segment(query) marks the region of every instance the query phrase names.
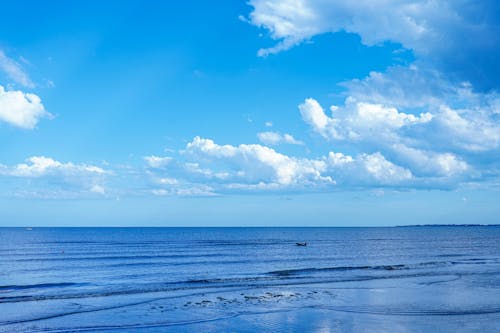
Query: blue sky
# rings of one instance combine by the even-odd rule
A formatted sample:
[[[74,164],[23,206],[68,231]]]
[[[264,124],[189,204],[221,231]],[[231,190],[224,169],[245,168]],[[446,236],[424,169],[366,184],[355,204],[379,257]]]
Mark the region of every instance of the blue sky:
[[[210,3],[206,1],[161,2],[151,1],[19,1],[2,4],[0,15],[0,213],[0,225],[176,225],[306,225],[392,225],[430,223],[499,223],[500,127],[500,30],[499,5],[494,1],[382,1],[254,0]]]

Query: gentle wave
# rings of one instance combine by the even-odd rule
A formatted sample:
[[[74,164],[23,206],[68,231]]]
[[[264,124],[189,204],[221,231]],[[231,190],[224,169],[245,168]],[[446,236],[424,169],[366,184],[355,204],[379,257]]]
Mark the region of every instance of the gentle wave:
[[[421,277],[437,277],[450,276],[455,277],[458,275],[451,273],[438,273],[425,272],[419,273],[391,275],[357,276],[345,277],[346,278],[338,277],[270,277],[224,278],[193,280],[189,280],[177,282],[167,282],[159,284],[152,284],[144,285],[139,288],[121,289],[113,290],[109,287],[103,290],[81,292],[77,293],[34,295],[10,296],[0,297],[0,303],[7,303],[50,300],[63,299],[93,298],[100,297],[118,296],[138,294],[157,293],[171,291],[198,289],[219,289],[249,287],[268,287],[302,285],[334,283],[347,282],[357,282],[374,280],[416,278]],[[467,273],[462,275],[472,275],[477,273]]]
[[[389,315],[418,316],[451,316],[472,315],[476,315],[500,313],[500,306],[479,306],[476,308],[463,309],[465,308],[451,309],[453,308],[444,309],[420,308],[402,308],[380,307],[338,306],[316,306],[315,308],[331,310],[335,311],[356,313],[363,314]]]
[[[327,267],[315,268],[317,267],[307,268],[293,269],[272,271],[267,274],[282,276],[287,276],[318,272],[341,271],[368,270],[384,270],[388,271],[397,270],[405,270],[428,267],[439,267],[448,266],[456,263],[448,261],[439,262],[433,261],[435,262],[428,262],[413,264],[399,264],[363,266],[345,266]]]
[[[406,270],[428,268],[438,268],[456,265],[472,265],[491,264],[495,264],[499,262],[499,260],[486,258],[470,258],[472,259],[467,259],[455,261],[433,261],[417,263],[407,264],[370,265],[350,266],[319,267],[314,267],[282,270],[270,271],[268,274],[280,276],[288,276],[319,272],[340,271],[370,270],[378,271],[381,270],[389,271],[396,270]]]
[[[82,286],[86,284],[84,283],[77,283],[63,282],[61,283],[43,283],[39,284],[23,285],[12,285],[0,286],[0,292],[12,291],[16,290],[35,289],[55,288],[60,287],[69,287]]]
[[[322,282],[339,282],[362,281],[381,279],[392,279],[431,276],[454,276],[476,274],[475,272],[460,272],[440,271],[435,269],[457,265],[496,263],[498,261],[479,258],[471,258],[470,260],[452,261],[434,261],[406,264],[366,265],[350,266],[314,267],[271,271],[253,276],[246,276],[223,278],[191,279],[187,280],[145,284],[135,288],[117,289],[113,290],[113,286],[105,286],[105,291],[100,290],[60,294],[22,295],[7,295],[0,298],[0,303],[31,301],[38,300],[75,298],[100,297],[119,295],[148,293],[195,288],[219,288],[249,286],[296,284],[312,284]],[[88,286],[88,283],[61,282],[62,283],[47,283],[24,285],[12,285],[0,286],[0,291],[5,293],[28,289],[47,289]],[[351,271],[374,272],[368,275],[327,275],[323,274],[315,275],[315,273],[326,273],[347,272]],[[250,260],[234,260],[236,261],[213,262],[213,263],[240,264]],[[406,274],[379,274],[383,272],[397,272],[406,270]],[[126,263],[118,265],[143,265],[142,263]],[[202,262],[202,264],[209,264],[212,262]],[[417,272],[422,269],[427,271]],[[144,265],[151,265],[150,262]],[[178,263],[183,265],[188,263]],[[488,274],[488,272],[481,273]]]

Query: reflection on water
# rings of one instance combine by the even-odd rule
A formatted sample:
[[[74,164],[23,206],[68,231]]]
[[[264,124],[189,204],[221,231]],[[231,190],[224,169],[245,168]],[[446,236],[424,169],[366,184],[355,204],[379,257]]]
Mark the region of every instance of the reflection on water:
[[[0,228],[0,332],[25,331],[29,332],[100,331],[104,330],[161,332],[224,331],[250,332],[263,331],[421,332],[428,331],[451,332],[470,330],[494,331],[500,319],[500,227],[407,227],[402,228],[34,228],[30,231],[20,228]],[[296,242],[306,242],[308,246],[296,246]]]

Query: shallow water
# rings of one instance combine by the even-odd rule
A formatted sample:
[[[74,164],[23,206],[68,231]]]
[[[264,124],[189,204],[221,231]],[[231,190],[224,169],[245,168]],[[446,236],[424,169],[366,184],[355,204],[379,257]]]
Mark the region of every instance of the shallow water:
[[[493,332],[500,330],[500,227],[403,227],[399,228],[34,228],[30,230],[19,228],[0,228],[0,332],[86,332],[90,331],[199,332],[279,332],[283,331],[336,332]],[[295,242],[308,242],[307,247],[297,247]]]

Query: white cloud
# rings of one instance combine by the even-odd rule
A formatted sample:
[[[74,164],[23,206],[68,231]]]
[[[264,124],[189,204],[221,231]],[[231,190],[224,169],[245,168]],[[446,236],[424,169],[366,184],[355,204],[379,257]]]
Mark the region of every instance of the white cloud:
[[[332,1],[316,0],[252,0],[248,3],[254,8],[249,17],[250,23],[268,30],[272,38],[279,42],[273,47],[260,49],[257,54],[264,56],[288,49],[316,35],[343,31],[358,34],[363,44],[371,46],[388,41],[402,44],[404,48],[413,50],[417,57],[451,74],[485,87],[500,87],[500,82],[496,74],[500,68],[497,60],[499,56],[500,26],[494,14],[500,10],[500,6],[497,1],[447,1],[417,0],[411,1],[389,0]]]
[[[67,197],[76,197],[80,195],[91,194],[98,194],[102,195],[107,192],[104,185],[107,176],[111,175],[112,173],[98,166],[86,164],[77,164],[70,162],[64,163],[48,157],[40,156],[34,156],[27,159],[26,163],[22,163],[11,166],[0,165],[0,176],[10,184],[15,186],[12,188],[6,186],[5,191],[11,190],[26,195],[44,198]],[[15,188],[22,188],[21,192]]]
[[[379,152],[372,154],[363,153],[356,157],[354,157],[337,152],[330,152],[327,159],[328,165],[328,172],[336,179],[340,186],[411,186],[415,180],[410,170],[395,164],[388,160]]]
[[[497,92],[492,91],[487,93],[475,92],[470,84],[466,83],[454,84],[441,78],[437,72],[413,66],[409,68],[399,67],[390,68],[386,73],[371,72],[369,76],[362,80],[353,80],[342,84],[347,88],[345,101],[358,100],[367,103],[376,103],[397,109],[403,109],[420,110],[421,114],[431,115],[432,119],[423,126],[419,127],[419,133],[406,133],[407,136],[412,135],[414,140],[420,140],[423,144],[430,145],[437,149],[453,149],[457,154],[464,151],[475,152],[485,152],[498,149],[500,137],[500,126],[498,122],[498,115],[500,111],[500,97]]]
[[[188,144],[184,153],[188,156],[196,159],[200,163],[224,173],[228,175],[223,181],[227,183],[236,183],[241,182],[254,184],[263,183],[276,183],[282,186],[300,186],[309,183],[319,182],[326,183],[333,183],[332,178],[321,176],[321,171],[326,170],[326,163],[322,160],[314,160],[293,158],[277,152],[270,148],[256,144],[250,145],[242,144],[238,146],[226,145],[219,145],[209,139],[196,137]]]
[[[412,173],[408,170],[397,165],[385,159],[383,155],[378,152],[374,154],[363,154],[361,157],[364,167],[368,172],[371,175],[377,180],[384,184],[390,184],[409,180],[413,178]]]
[[[337,128],[338,120],[328,117],[319,103],[315,99],[311,98],[307,98],[304,103],[300,104],[299,107],[303,120],[308,124],[318,133],[327,138],[341,139],[344,136],[337,132]]]
[[[75,175],[90,174],[101,175],[107,172],[103,169],[93,165],[66,163],[62,163],[54,159],[42,156],[34,156],[27,159],[27,163],[18,164],[9,169],[8,174],[12,176],[33,178],[46,176],[48,175],[61,173],[68,174],[77,174]]]
[[[255,8],[250,15],[250,22],[267,29],[271,32],[271,37],[281,41],[277,45],[271,48],[259,50],[261,55],[279,52],[295,45],[318,34],[329,32],[337,32],[342,30],[359,34],[364,44],[372,45],[388,40],[402,43],[406,47],[426,51],[429,46],[424,43],[433,37],[432,33],[440,32],[435,29],[436,20],[450,14],[451,9],[445,1],[439,3],[428,1],[418,1],[408,2],[393,0],[340,1],[304,0],[251,0],[249,4]]]
[[[231,173],[223,171],[222,172],[218,172],[207,168],[202,167],[199,163],[193,162],[185,162],[182,166],[184,171],[188,172],[189,173],[201,176],[205,178],[214,179],[218,179],[223,180],[231,177]]]
[[[144,157],[144,159],[148,164],[149,167],[154,168],[163,168],[170,164],[173,160],[173,158],[171,157],[162,157],[151,155],[153,156],[148,156]]]
[[[106,192],[104,187],[100,185],[96,184],[95,184],[90,188],[90,192],[96,193],[99,194],[105,194],[105,192]]]
[[[398,159],[410,167],[413,171],[415,173],[421,176],[438,177],[450,177],[462,174],[470,169],[467,163],[454,154],[450,153],[439,153],[426,151],[409,147],[402,144],[394,144],[392,147],[394,151],[397,155]]]
[[[371,154],[363,153],[355,157],[337,152],[330,152],[328,156],[315,159],[310,159],[291,157],[277,152],[270,148],[259,145],[248,145],[242,144],[238,146],[216,144],[212,140],[196,137],[192,142],[188,144],[185,152],[188,156],[195,157],[204,167],[212,172],[224,170],[228,175],[224,178],[212,183],[216,190],[223,192],[229,190],[271,191],[295,188],[303,190],[307,189],[318,190],[330,188],[338,188],[337,182],[343,186],[354,187],[393,186],[402,187],[409,186],[421,180],[415,178],[410,170],[388,160],[379,152]]]
[[[0,120],[21,128],[29,129],[33,129],[41,118],[50,118],[51,114],[46,111],[40,99],[37,95],[18,91],[7,91],[0,85]]]
[[[500,134],[500,126],[498,122],[498,115],[500,111],[500,97],[496,91],[485,93],[475,92],[470,84],[466,83],[454,84],[443,79],[437,72],[413,66],[409,68],[399,67],[390,68],[386,73],[372,73],[363,80],[353,80],[342,84],[347,88],[347,99],[361,100],[368,103],[377,103],[400,109],[406,109],[419,110],[432,115],[432,121],[420,127],[418,132],[405,134],[413,136],[413,140],[418,140],[429,149],[451,149],[456,153],[473,152],[477,153],[482,152],[486,153],[499,148]]]
[[[7,74],[8,77],[17,83],[25,87],[31,88],[35,87],[33,83],[26,72],[23,70],[21,65],[12,59],[6,56],[4,52],[0,49],[0,70]]]
[[[286,144],[299,145],[303,145],[303,142],[295,139],[292,135],[288,134],[282,134],[275,132],[268,131],[266,132],[261,132],[257,134],[258,139],[263,143],[265,144],[272,145],[278,145],[283,143]]]
[[[180,182],[178,180],[174,178],[164,177],[159,179],[158,178],[158,183],[164,185],[176,185]]]
[[[382,73],[373,71],[366,77],[362,79],[355,79],[339,84],[347,88],[346,95],[355,99],[374,104],[388,105],[398,108],[420,108],[424,107],[436,108],[441,104],[445,103],[446,99],[459,100],[463,100],[458,91],[465,87],[461,85],[458,87],[443,79],[437,71],[426,68],[422,68],[414,65],[408,67],[396,66],[388,68],[386,72]]]
[[[331,107],[332,113],[332,118],[325,114],[324,110],[318,102],[311,98],[307,98],[299,107],[303,120],[312,127],[312,129],[327,139],[344,140],[396,140],[398,130],[406,126],[428,123],[433,119],[431,113],[423,113],[416,115],[399,112],[396,108],[388,107],[378,104],[374,104],[359,102],[352,98],[348,98],[345,105],[341,108],[334,106]]]
[[[479,110],[469,110],[465,109],[459,110],[455,110],[447,106],[441,106],[439,115],[436,119],[440,128],[450,139],[448,144],[470,151],[486,151],[495,149],[499,147],[500,139],[500,125],[491,119],[494,116],[479,112]]]
[[[329,152],[328,159],[328,161],[332,166],[337,167],[346,165],[354,162],[354,159],[351,157],[353,156],[345,155],[342,153],[336,152],[338,153],[333,152]]]
[[[395,107],[388,107],[378,104],[358,102],[352,97],[348,97],[342,107],[333,106],[332,117],[325,114],[324,110],[318,102],[310,98],[298,107],[304,120],[313,130],[328,140],[335,142],[341,142],[356,151],[376,151],[375,154],[363,153],[355,159],[340,152],[330,153],[328,160],[331,166],[337,167],[342,177],[332,174],[339,183],[343,181],[352,182],[346,175],[346,167],[358,176],[363,168],[374,177],[375,182],[389,184],[404,181],[409,185],[408,181],[415,185],[429,180],[440,178],[444,183],[457,185],[464,180],[478,177],[484,167],[480,163],[474,166],[469,164],[466,157],[470,152],[477,153],[498,148],[500,129],[493,122],[485,120],[484,113],[462,110],[462,114],[469,118],[462,118],[457,111],[444,106],[435,109],[429,108],[436,113],[425,112],[415,115],[398,111]],[[389,156],[400,166],[386,160],[384,156]],[[492,170],[483,170],[490,174]]]
[[[311,98],[306,99],[299,107],[303,120],[316,132],[327,139],[365,142],[375,145],[381,149],[391,144],[400,143],[428,146],[435,149],[453,149],[457,152],[464,151],[478,152],[498,149],[500,141],[500,125],[495,121],[496,115],[496,108],[490,104],[483,106],[479,103],[474,107],[462,109],[453,109],[444,104],[446,100],[435,100],[435,104],[424,108],[427,112],[421,112],[417,115],[401,112],[395,107],[356,101],[360,96],[356,93],[356,98],[349,96],[342,107],[334,106],[331,118],[327,115],[319,103]],[[371,100],[370,95],[365,95],[365,99]],[[391,103],[387,99],[386,103]]]
[[[212,187],[206,185],[200,184],[196,185],[178,189],[174,192],[176,194],[174,195],[185,196],[201,196],[206,197],[217,196],[217,194]]]
[[[333,152],[315,159],[301,158],[285,155],[271,148],[256,144],[220,145],[209,139],[199,137],[195,137],[179,155],[179,160],[170,161],[167,168],[149,170],[153,181],[152,186],[156,195],[203,195],[253,191],[281,191],[285,190],[310,191],[322,191],[330,189],[363,188],[450,188],[470,179],[474,169],[465,161],[454,153],[430,151],[405,145],[397,141],[393,143],[388,142],[372,153],[362,151],[354,156],[340,152]],[[388,127],[406,126],[406,122],[418,122],[416,118],[406,116],[399,118],[390,111],[387,117],[390,121]],[[208,190],[202,186],[209,186]]]
[[[373,72],[363,79],[355,79],[339,84],[346,88],[345,96],[368,103],[385,105],[401,109],[426,109],[434,114],[443,106],[470,110],[476,113],[496,114],[500,113],[500,95],[495,90],[486,93],[475,91],[470,83],[466,82],[455,83],[444,79],[438,71],[413,65],[407,67],[398,66],[390,67],[385,73]]]
[[[416,60],[409,67],[399,66],[389,67],[385,73],[373,72],[363,79],[354,79],[340,84],[346,88],[344,105],[331,107],[328,114],[316,100],[309,98],[298,107],[303,119],[313,130],[332,144],[340,144],[342,148],[359,153],[356,158],[339,152],[329,156],[330,166],[335,165],[340,176],[334,176],[340,182],[349,178],[346,169],[357,175],[363,168],[379,180],[399,175],[406,180],[411,173],[413,184],[424,183],[430,184],[438,178],[440,184],[455,185],[471,180],[478,181],[500,174],[500,164],[494,156],[500,155],[500,127],[499,123],[500,105],[500,80],[497,74],[500,70],[500,21],[492,14],[500,10],[499,1],[442,1],[422,0],[410,1],[388,0],[334,1],[312,0],[252,0],[248,3],[253,7],[248,22],[268,30],[278,44],[258,51],[263,56],[283,51],[317,35],[325,33],[347,32],[359,35],[362,43],[369,46],[380,45],[388,41],[402,44],[403,49],[412,50]],[[392,165],[402,167],[403,171],[383,162],[388,156]],[[381,173],[391,170],[388,176]]]
[[[374,104],[359,102],[354,105],[354,114],[349,115],[348,122],[350,123],[350,127],[354,129],[383,129],[381,130],[390,129],[398,129],[407,126],[418,124],[429,123],[432,119],[432,115],[427,112],[416,115],[399,112],[395,107],[388,107],[378,104]],[[352,102],[348,101],[349,107]]]
[[[212,187],[201,184],[189,184],[184,187],[180,187],[165,189],[166,188],[155,189],[151,190],[151,193],[156,196],[172,196],[195,197],[210,197],[218,195]]]

